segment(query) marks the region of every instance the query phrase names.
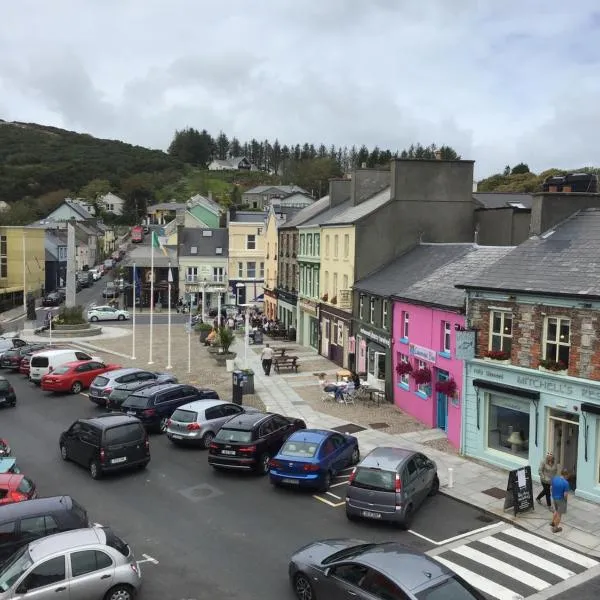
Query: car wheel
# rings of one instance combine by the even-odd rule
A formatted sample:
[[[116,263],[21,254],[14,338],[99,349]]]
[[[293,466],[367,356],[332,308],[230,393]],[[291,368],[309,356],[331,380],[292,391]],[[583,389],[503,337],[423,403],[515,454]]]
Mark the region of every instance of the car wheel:
[[[346,516],[347,520],[352,521],[357,521],[358,519],[356,516],[348,512],[348,510],[346,510]]]
[[[294,592],[298,600],[317,600],[311,583],[309,579],[306,575],[302,573],[298,573],[294,578]]]
[[[11,401],[11,407],[14,407],[12,408],[16,407],[16,401],[15,399],[12,403]]]
[[[209,448],[211,443],[214,438],[214,433],[212,432],[208,432],[203,436],[202,440],[203,446],[206,450],[207,449]]]
[[[134,596],[134,592],[129,586],[123,585],[118,585],[109,590],[105,596],[104,595],[104,600],[133,600]]]
[[[439,479],[437,475],[438,474],[436,474],[432,483],[431,490],[430,488],[429,496],[434,496],[438,493],[440,485]]]
[[[404,520],[400,525],[401,529],[405,530],[409,530],[411,526],[414,514],[414,511],[412,505],[409,505],[406,510]]]
[[[68,453],[65,445],[63,444],[61,445],[60,446],[60,451],[61,457],[63,461],[68,461]]]
[[[320,492],[326,492],[330,489],[332,477],[330,472],[326,472],[319,487]]]
[[[168,417],[162,417],[160,420],[158,427],[159,433],[165,433],[167,429],[168,425]]]
[[[358,445],[354,448],[354,449],[352,453],[350,464],[353,465],[357,465],[360,460],[360,451]]]
[[[269,472],[269,467],[270,457],[268,453],[261,454],[261,456],[257,465],[257,472],[261,475],[265,475]]]
[[[74,394],[78,394],[82,391],[83,387],[81,383],[82,382],[77,381],[73,383],[71,387],[71,392]]]
[[[95,460],[90,463],[89,468],[91,478],[96,480],[101,478],[102,474],[100,466],[97,461],[96,462]]]
[[[118,319],[116,320],[120,321],[125,320],[125,316],[123,315],[118,315]]]
[[[99,320],[97,316],[93,316],[89,319],[91,320],[89,321],[96,322]]]

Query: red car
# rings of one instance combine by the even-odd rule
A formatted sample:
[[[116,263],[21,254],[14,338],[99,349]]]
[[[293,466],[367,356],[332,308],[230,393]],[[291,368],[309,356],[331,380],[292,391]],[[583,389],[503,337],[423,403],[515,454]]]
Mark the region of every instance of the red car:
[[[0,474],[0,505],[10,504],[11,503],[24,501],[37,498],[37,491],[34,482],[23,474],[9,474]]]
[[[41,389],[46,391],[59,392],[71,392],[76,394],[89,387],[92,381],[98,376],[106,372],[122,368],[122,366],[117,364],[107,364],[94,360],[83,360],[65,363],[42,377],[41,382]]]

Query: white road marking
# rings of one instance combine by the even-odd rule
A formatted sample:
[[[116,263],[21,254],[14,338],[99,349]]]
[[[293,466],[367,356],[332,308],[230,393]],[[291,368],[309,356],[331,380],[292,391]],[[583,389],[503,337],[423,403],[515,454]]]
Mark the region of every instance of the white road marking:
[[[142,554],[142,555],[144,558],[144,560],[138,560],[137,563],[138,564],[146,562],[150,562],[154,564],[159,564],[159,561],[156,559],[146,554]]]
[[[332,492],[327,491],[326,494],[339,500],[343,500],[342,499],[341,497],[337,495],[332,493]]]
[[[345,505],[345,501],[344,501],[337,503],[332,502],[328,500],[327,499],[317,495],[315,495],[312,497],[327,505],[334,508],[337,508]]]
[[[335,483],[330,485],[331,488],[346,485],[348,484],[348,481],[343,481],[341,482]]]
[[[436,541],[429,538],[413,530],[409,530],[409,534],[410,533],[436,546],[441,546],[479,533],[490,530],[504,524],[502,522],[498,522],[493,524],[452,537],[442,541]]]

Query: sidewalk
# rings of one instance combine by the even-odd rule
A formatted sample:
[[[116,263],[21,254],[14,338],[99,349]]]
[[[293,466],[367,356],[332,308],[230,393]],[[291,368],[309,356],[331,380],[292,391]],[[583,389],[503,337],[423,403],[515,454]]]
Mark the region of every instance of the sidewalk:
[[[328,362],[329,369],[319,368],[330,377],[340,370],[338,366],[321,357],[313,350],[302,348],[299,362],[301,374],[280,375],[272,372],[270,377],[266,377],[263,373],[258,352],[251,346],[248,352],[248,367],[255,371],[255,390],[268,410],[290,416],[302,418],[309,427],[328,427],[350,432],[358,438],[363,456],[375,447],[384,445],[399,446],[420,451],[436,461],[441,485],[441,492],[458,500],[479,507],[538,535],[571,547],[577,551],[600,557],[600,507],[572,495],[569,499],[569,505],[562,533],[553,535],[550,528],[551,512],[544,506],[536,505],[534,511],[514,517],[512,512],[505,512],[503,508],[508,472],[437,448],[431,441],[440,437],[440,431],[428,429],[393,434],[375,429],[366,423],[352,423],[340,416],[334,416],[315,409],[297,392],[307,385],[304,381],[308,375],[316,380],[312,375],[311,362],[318,360]],[[236,337],[232,350],[238,353],[237,363],[243,367],[244,357],[243,338]],[[453,487],[448,486],[448,469],[453,469]],[[272,347],[291,344],[269,342]],[[338,405],[339,414],[349,407]],[[534,494],[539,486],[534,484]]]

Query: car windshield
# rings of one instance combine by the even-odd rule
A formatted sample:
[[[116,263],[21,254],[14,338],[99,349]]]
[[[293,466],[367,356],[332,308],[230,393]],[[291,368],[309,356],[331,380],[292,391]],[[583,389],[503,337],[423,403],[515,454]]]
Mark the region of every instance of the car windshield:
[[[113,427],[106,430],[105,435],[105,443],[109,446],[141,441],[144,437],[143,428],[139,423],[135,422],[135,423],[126,424]]]
[[[191,423],[196,421],[197,416],[196,412],[186,410],[178,409],[173,414],[171,418],[174,421],[185,423]]]
[[[34,488],[33,482],[26,477],[23,477],[17,488],[18,493],[19,492],[27,495],[31,493]]]
[[[8,391],[10,387],[10,385],[8,381],[6,380],[0,380],[0,391]]]
[[[127,397],[131,395],[131,391],[130,390],[122,389],[116,389],[111,392],[110,397],[109,395],[110,400],[125,400]]]
[[[281,454],[292,457],[307,458],[311,458],[315,456],[318,448],[318,443],[313,442],[297,441],[290,440],[285,443],[280,452]]]
[[[50,374],[56,375],[60,375],[69,372],[70,368],[71,367],[61,366],[54,369],[54,371]]]
[[[92,383],[93,386],[105,386],[109,383],[109,379],[105,377],[99,376],[95,378],[95,379]]]
[[[130,549],[127,543],[116,535],[114,533],[111,529],[105,527],[103,530],[106,537],[106,543],[109,547],[113,548],[119,552],[125,557],[129,556]]]
[[[127,407],[138,408],[144,408],[148,405],[149,398],[148,396],[131,394],[127,399],[125,403]]]
[[[5,592],[33,565],[32,564],[27,545],[25,547],[16,552],[3,566],[0,570],[0,591]]]
[[[251,441],[252,437],[251,431],[221,428],[217,434],[214,439],[223,442],[239,442],[246,443]]]
[[[347,560],[353,558],[376,546],[372,543],[368,543],[366,544],[360,544],[337,552],[325,558],[322,562],[323,565],[330,564],[337,561],[342,560]]]
[[[356,471],[354,479],[352,483],[353,486],[372,490],[387,491],[395,491],[395,481],[396,471],[386,471],[381,469],[377,469],[362,467],[358,467]]]
[[[454,577],[450,577],[441,583],[428,588],[416,594],[417,600],[482,600],[485,598],[475,590],[465,584]]]

